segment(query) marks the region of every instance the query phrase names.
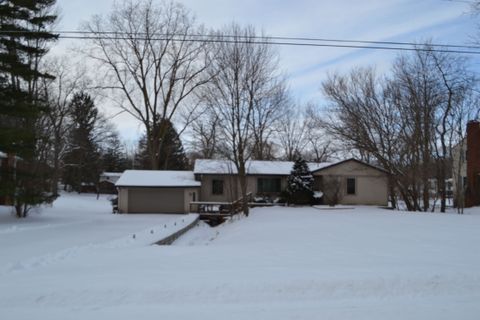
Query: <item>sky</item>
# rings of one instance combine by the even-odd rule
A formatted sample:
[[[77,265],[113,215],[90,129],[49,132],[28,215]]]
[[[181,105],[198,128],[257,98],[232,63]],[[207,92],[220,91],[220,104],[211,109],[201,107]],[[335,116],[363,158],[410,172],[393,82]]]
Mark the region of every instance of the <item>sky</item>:
[[[430,40],[434,43],[449,44],[470,44],[480,17],[475,17],[468,13],[469,7],[468,1],[428,0],[365,0],[361,1],[345,0],[328,1],[308,0],[283,1],[279,0],[177,0],[191,10],[196,16],[198,21],[209,28],[219,28],[234,21],[243,25],[249,24],[270,36],[303,37],[361,40],[416,42]],[[297,102],[313,102],[319,104],[325,103],[320,88],[322,82],[330,72],[348,72],[351,68],[361,66],[375,66],[379,72],[386,72],[398,52],[354,49],[312,47],[296,47],[278,46],[281,70],[287,75],[290,89]],[[111,10],[114,0],[57,0],[61,15],[57,30],[78,30],[82,22],[88,21],[94,14],[106,15]],[[141,126],[130,116],[123,114],[112,119],[124,140],[133,141],[141,134]],[[56,54],[66,53],[72,45],[64,39],[52,50]],[[470,62],[473,68],[480,64],[480,56],[472,56]],[[104,113],[112,115],[117,112],[106,104],[103,108]]]

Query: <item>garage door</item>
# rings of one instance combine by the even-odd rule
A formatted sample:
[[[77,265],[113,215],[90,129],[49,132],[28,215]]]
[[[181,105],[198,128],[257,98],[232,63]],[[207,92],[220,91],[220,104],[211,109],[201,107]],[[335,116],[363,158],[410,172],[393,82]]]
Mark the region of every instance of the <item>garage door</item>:
[[[136,189],[128,189],[128,204],[130,213],[184,213],[184,189],[182,188],[175,189],[161,188],[142,188]]]

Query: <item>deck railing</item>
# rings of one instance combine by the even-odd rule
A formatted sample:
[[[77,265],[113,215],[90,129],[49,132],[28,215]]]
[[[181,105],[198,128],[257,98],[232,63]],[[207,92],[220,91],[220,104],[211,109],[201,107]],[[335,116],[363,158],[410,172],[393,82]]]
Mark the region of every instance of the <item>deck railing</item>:
[[[232,202],[224,202],[200,201],[190,202],[190,212],[194,212],[206,215],[212,215],[210,214],[230,216],[238,213],[242,211],[243,197],[239,199]],[[252,200],[252,193],[251,192],[246,195],[249,204]]]

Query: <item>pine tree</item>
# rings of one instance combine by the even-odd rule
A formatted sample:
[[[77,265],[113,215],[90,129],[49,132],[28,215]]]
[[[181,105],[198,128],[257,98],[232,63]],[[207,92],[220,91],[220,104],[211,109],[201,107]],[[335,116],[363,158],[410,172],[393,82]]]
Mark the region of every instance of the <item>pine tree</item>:
[[[101,158],[102,162],[102,170],[108,172],[122,172],[130,167],[124,148],[122,145],[117,132],[112,131],[106,139],[105,144]]]
[[[82,91],[74,95],[70,104],[72,128],[68,138],[68,146],[63,160],[65,169],[64,170],[63,180],[66,186],[71,186],[73,190],[81,191],[81,185],[97,185],[101,168],[99,147],[95,139],[95,129],[99,118],[99,114],[94,102],[90,96]]]
[[[161,145],[160,150],[159,163],[158,167],[162,170],[186,170],[188,167],[188,161],[181,141],[179,136],[171,122],[165,119],[161,124],[161,129],[166,130],[163,143],[160,141],[156,142]],[[146,138],[145,134],[139,141],[137,154],[136,157],[136,168],[141,169],[150,169],[151,165]]]
[[[287,187],[286,191],[288,195],[288,199],[290,203],[297,204],[308,204],[312,203],[313,197],[313,177],[311,173],[305,160],[299,157],[298,157],[295,162],[292,170],[287,180]]]
[[[49,13],[56,0],[2,0],[0,4],[0,150],[9,154],[13,159],[17,159],[16,167],[3,168],[1,195],[6,196],[13,200],[18,217],[26,217],[31,207],[51,200],[48,179],[51,173],[49,168],[38,147],[42,138],[38,125],[41,113],[48,110],[48,106],[39,93],[38,88],[39,79],[49,77],[47,73],[39,71],[39,61],[47,52],[47,43],[56,40],[57,36],[46,30],[56,21],[56,15]]]

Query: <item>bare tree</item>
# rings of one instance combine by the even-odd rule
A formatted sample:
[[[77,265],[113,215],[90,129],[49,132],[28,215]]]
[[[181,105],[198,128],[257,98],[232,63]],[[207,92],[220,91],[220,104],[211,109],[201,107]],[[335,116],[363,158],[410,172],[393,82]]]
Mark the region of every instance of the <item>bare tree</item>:
[[[323,83],[323,91],[332,103],[329,115],[324,122],[324,125],[331,134],[345,143],[347,147],[372,155],[384,168],[390,172],[390,186],[391,201],[395,206],[395,189],[400,192],[409,210],[415,210],[414,196],[407,180],[399,178],[410,176],[403,171],[407,166],[409,153],[402,149],[401,136],[404,124],[399,113],[393,106],[389,98],[396,92],[396,86],[384,85],[387,81],[377,76],[375,70],[371,68],[365,69],[355,69],[347,76],[342,76],[337,74],[331,75],[327,81]]]
[[[167,129],[163,124],[173,121],[178,110],[184,108],[195,92],[209,81],[206,70],[209,64],[206,43],[191,40],[192,34],[203,33],[202,28],[197,26],[192,15],[183,5],[173,2],[162,1],[157,5],[152,0],[126,1],[116,5],[108,17],[95,16],[85,28],[93,33],[92,48],[88,55],[99,62],[99,69],[107,74],[101,87],[120,94],[116,102],[121,109],[130,114],[142,123],[145,129],[147,138],[147,147],[152,169],[160,169],[159,156]]]
[[[332,141],[331,137],[325,129],[323,125],[322,116],[318,107],[311,103],[308,103],[305,112],[305,123],[307,131],[305,137],[308,143],[304,151],[305,157],[308,161],[317,162],[326,162],[330,160],[336,152],[334,144]]]
[[[454,130],[453,135],[456,139],[452,144],[452,175],[454,191],[454,204],[457,209],[457,213],[462,214],[465,206],[465,196],[466,188],[463,178],[466,173],[466,154],[467,150],[466,129],[468,121],[474,119],[480,119],[480,110],[476,107],[479,103],[479,97],[475,94],[468,94],[463,102],[463,106],[459,108],[456,117],[452,119],[452,122]]]
[[[322,183],[321,187],[324,193],[323,197],[326,204],[330,206],[334,206],[338,204],[343,197],[342,188],[342,182],[340,177],[332,175],[327,175],[322,177]]]
[[[43,128],[45,131],[45,135],[49,137],[47,147],[49,154],[47,157],[53,168],[52,187],[52,192],[56,195],[58,192],[58,181],[61,176],[62,166],[62,160],[66,145],[66,139],[70,126],[68,119],[70,108],[69,109],[70,100],[76,91],[83,90],[87,87],[89,81],[85,76],[85,71],[83,67],[75,67],[71,66],[65,57],[54,57],[44,62],[44,68],[50,71],[55,78],[43,79],[40,88],[43,95],[48,103],[49,107],[48,111],[43,114]]]
[[[429,179],[432,177],[435,165],[433,156],[435,136],[436,115],[438,107],[441,102],[441,91],[438,85],[436,74],[432,70],[434,66],[433,62],[428,53],[421,51],[417,51],[413,54],[400,56],[394,64],[394,75],[398,93],[395,98],[397,110],[401,112],[404,123],[405,134],[403,136],[405,143],[409,143],[411,147],[410,151],[414,158],[415,166],[413,167],[416,171],[415,176],[420,177],[414,187],[419,189],[421,194],[423,211],[427,211],[430,207],[430,186]]]
[[[213,79],[211,85],[206,88],[205,94],[212,109],[220,121],[220,134],[225,155],[229,159],[233,161],[237,170],[243,203],[243,212],[248,215],[247,183],[246,178],[246,163],[252,156],[253,150],[252,146],[255,140],[255,134],[265,133],[265,129],[261,130],[257,127],[268,122],[258,119],[258,114],[263,114],[264,110],[259,110],[264,106],[276,106],[276,103],[266,102],[274,98],[275,89],[278,85],[279,81],[275,58],[275,53],[269,45],[264,43],[258,43],[254,27],[243,28],[235,24],[233,24],[217,34],[218,38],[226,40],[214,43],[212,50],[214,57],[212,66],[209,70]],[[274,108],[266,113],[275,114]]]
[[[264,92],[257,95],[253,111],[251,124],[253,136],[252,158],[256,160],[272,160],[274,157],[274,152],[272,138],[276,130],[275,128],[279,126],[283,120],[291,103],[291,99],[289,98],[284,79],[272,77],[271,82]],[[272,70],[277,69],[277,62],[271,65]]]
[[[436,124],[436,143],[434,144],[435,150],[437,168],[436,172],[441,203],[441,212],[445,212],[447,195],[446,179],[450,176],[448,172],[452,169],[452,162],[453,156],[452,151],[456,144],[461,143],[463,134],[457,135],[458,126],[464,129],[463,122],[467,120],[464,116],[466,110],[468,114],[473,104],[469,101],[472,94],[472,90],[475,82],[475,78],[466,68],[465,60],[461,57],[453,56],[446,54],[431,52],[430,54],[435,66],[434,71],[439,79],[438,85],[442,93],[442,99],[437,111]]]
[[[191,146],[196,157],[207,159],[213,159],[218,155],[220,142],[219,141],[220,121],[217,115],[211,108],[207,108],[204,113],[203,113],[192,123],[190,131],[192,137]]]
[[[464,58],[448,53],[442,53],[426,50],[428,51],[417,51],[408,57],[399,58],[395,68],[395,77],[399,79],[399,84],[405,89],[403,95],[403,117],[409,117],[409,128],[411,132],[411,142],[417,146],[415,154],[419,155],[419,174],[422,178],[421,185],[422,190],[423,210],[428,210],[430,203],[429,180],[434,179],[439,193],[440,203],[440,212],[446,212],[446,179],[450,177],[452,162],[452,150],[455,144],[459,143],[459,137],[456,126],[460,123],[458,117],[465,117],[465,108],[469,109],[475,81],[472,73],[468,71]],[[424,44],[422,49],[431,49],[430,44]]]
[[[288,161],[294,161],[297,157],[303,153],[308,143],[309,143],[307,138],[308,134],[308,125],[303,115],[303,110],[299,109],[298,104],[285,113],[279,122],[276,134],[276,138],[281,148],[282,154],[282,158]]]
[[[466,123],[465,110],[471,107],[474,81],[461,59],[450,54],[441,54],[426,50],[419,50],[410,55],[399,57],[395,62],[391,76],[387,78],[378,78],[372,69],[356,69],[348,76],[333,75],[324,85],[324,91],[333,104],[334,117],[326,124],[331,132],[344,141],[351,147],[371,156],[390,172],[391,195],[399,192],[408,209],[428,211],[430,207],[430,188],[433,177],[437,181],[441,202],[440,210],[444,213],[446,206],[446,182],[451,167],[452,149],[459,141],[458,123]],[[429,49],[428,44],[421,48]]]

